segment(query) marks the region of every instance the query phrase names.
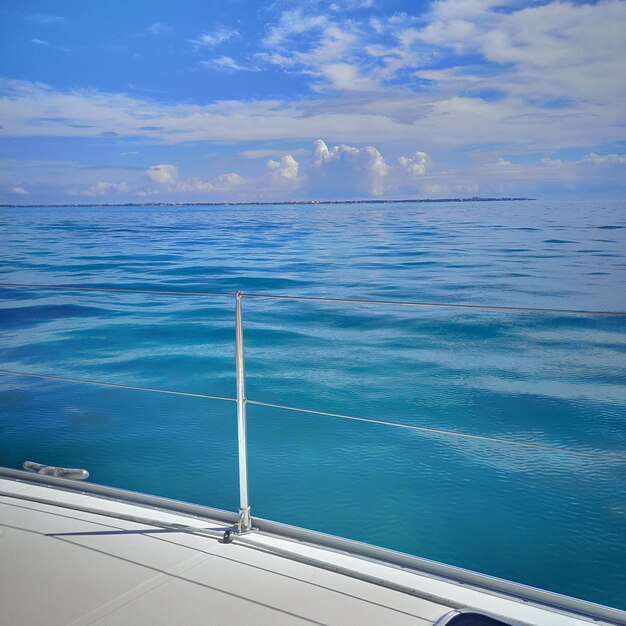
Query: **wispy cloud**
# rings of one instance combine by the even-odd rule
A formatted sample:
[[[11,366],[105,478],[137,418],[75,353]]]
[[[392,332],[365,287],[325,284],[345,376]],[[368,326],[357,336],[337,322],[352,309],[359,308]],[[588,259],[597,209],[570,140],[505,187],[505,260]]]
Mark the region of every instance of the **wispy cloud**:
[[[566,110],[550,110],[513,98],[488,103],[478,98],[435,93],[413,94],[404,91],[375,93],[367,97],[343,100],[340,105],[333,97],[300,100],[224,101],[204,105],[161,103],[134,95],[113,94],[91,90],[57,90],[43,84],[5,79],[0,81],[2,96],[0,101],[6,136],[43,136],[98,137],[113,133],[120,138],[137,138],[169,144],[197,141],[285,141],[302,140],[321,135],[340,142],[396,144],[398,149],[408,149],[417,142],[427,151],[491,143],[514,146],[516,150],[556,150],[591,147],[626,139],[626,130],[618,113],[603,103],[578,103]],[[238,63],[225,60],[218,65],[230,71],[242,70]]]
[[[23,20],[27,21],[32,22],[43,25],[48,25],[59,24],[65,22],[66,20],[64,17],[56,15],[44,13],[37,13],[24,16]]]
[[[31,44],[32,43],[43,46],[48,46],[50,45],[49,42],[35,38],[34,38],[32,39],[31,40]]]
[[[204,32],[194,39],[189,40],[196,48],[214,48],[225,42],[235,39],[239,37],[239,32],[235,29],[230,29],[222,27],[210,32]]]
[[[524,3],[517,0],[482,0],[474,2],[441,0],[433,3],[431,12],[419,18],[399,13],[380,17],[356,18],[352,15],[319,13],[319,5],[308,4],[282,11],[262,42],[265,49],[259,56],[264,62],[310,77],[314,89],[326,86],[339,91],[380,88],[400,82],[419,91],[427,80],[430,88],[460,94],[470,87],[476,90],[501,90],[504,96],[550,107],[555,103],[578,101],[593,102],[608,95],[614,107],[626,98],[626,70],[622,60],[626,54],[626,40],[623,36],[623,26],[626,21],[626,2],[619,0],[583,3],[561,2]],[[474,66],[467,66],[470,57]]]
[[[597,166],[624,166],[626,163],[626,154],[622,155],[615,154],[599,155],[595,153],[589,153],[582,158],[581,162],[585,164],[591,164]]]
[[[374,91],[378,89],[379,85],[378,81],[368,76],[363,76],[355,66],[341,61],[336,63],[330,63],[323,65],[320,69],[321,74],[325,77],[333,88],[342,91],[357,91],[361,92]]]
[[[626,2],[619,0],[606,0],[595,3],[550,2],[530,6],[511,0],[462,3],[451,0],[442,0],[433,5],[428,25],[421,29],[410,31],[415,44],[426,44],[459,54],[459,58],[449,57],[448,66],[457,63],[456,75],[461,81],[467,72],[462,55],[479,53],[488,64],[489,72],[483,78],[484,85],[504,88],[508,95],[528,100],[550,102],[557,98],[596,101],[601,93],[603,101],[622,102],[626,96],[626,73],[622,59],[626,53],[626,40],[623,35],[623,26],[626,21]],[[448,78],[454,70],[448,68]]]
[[[368,8],[372,7],[374,4],[374,0],[334,0],[329,6],[330,11],[336,12],[351,11],[349,10]]]
[[[238,156],[244,159],[257,159],[261,158],[266,159],[272,157],[282,157],[285,151],[279,148],[275,148],[273,149],[256,149],[246,150],[238,153]],[[297,148],[295,149],[290,149],[290,154],[296,156],[308,154],[308,150],[301,148]]]
[[[232,57],[226,56],[222,56],[217,58],[201,61],[200,64],[204,67],[215,70],[225,72],[257,72],[261,70],[257,67],[252,65],[243,65],[236,61]]]
[[[173,30],[172,26],[166,23],[159,22],[155,22],[146,28],[146,33],[151,35],[158,36],[166,35],[171,34]]]
[[[414,71],[423,66],[426,55],[417,51],[413,45],[416,36],[407,37],[408,25],[414,22],[406,16],[394,14],[385,20],[361,15],[358,19],[344,12],[320,14],[318,5],[306,5],[283,11],[262,42],[266,50],[259,55],[264,61],[278,66],[288,71],[310,76],[313,80],[313,88],[317,90],[328,88],[340,91],[366,91],[381,90],[388,84],[398,80],[399,76],[408,79]],[[358,8],[357,2],[350,8]]]
[[[362,75],[354,57],[354,52],[360,42],[355,25],[347,21],[339,25],[327,16],[317,14],[307,15],[302,8],[283,11],[277,23],[271,27],[263,42],[265,50],[257,55],[260,60],[292,72],[296,72],[317,79],[314,86],[317,89],[327,86],[340,91],[369,91],[378,85],[374,77]],[[290,50],[287,55],[284,50]]]

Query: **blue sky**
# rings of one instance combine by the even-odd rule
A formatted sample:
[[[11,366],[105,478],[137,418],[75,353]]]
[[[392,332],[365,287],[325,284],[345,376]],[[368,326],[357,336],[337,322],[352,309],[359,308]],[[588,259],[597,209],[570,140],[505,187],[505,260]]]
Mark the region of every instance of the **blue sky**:
[[[267,200],[522,195],[575,198],[622,198],[626,188],[626,0],[568,1],[472,0],[406,1],[394,0],[204,1],[116,1],[70,0],[56,3],[26,0],[0,9],[1,44],[0,67],[0,202],[6,203]]]

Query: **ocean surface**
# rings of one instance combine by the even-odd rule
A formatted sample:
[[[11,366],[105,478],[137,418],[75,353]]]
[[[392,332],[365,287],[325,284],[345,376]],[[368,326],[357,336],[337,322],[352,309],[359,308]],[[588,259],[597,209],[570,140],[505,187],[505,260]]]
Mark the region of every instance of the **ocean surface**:
[[[1,282],[255,293],[596,310],[626,310],[626,203],[523,202],[282,206],[0,208]],[[250,498],[254,515],[344,536],[626,609],[626,463],[583,457],[248,405]],[[626,454],[626,317],[457,310],[243,298],[247,396],[254,400],[587,451]],[[92,481],[234,510],[238,507],[235,404],[231,402],[99,387],[0,374],[0,465],[18,468],[24,460],[89,469]],[[0,288],[0,368],[234,398],[234,298],[82,292]]]

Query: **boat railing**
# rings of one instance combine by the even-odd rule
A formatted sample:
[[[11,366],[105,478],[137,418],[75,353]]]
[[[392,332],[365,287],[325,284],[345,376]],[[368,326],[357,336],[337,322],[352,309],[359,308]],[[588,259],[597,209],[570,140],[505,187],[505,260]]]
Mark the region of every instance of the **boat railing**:
[[[235,299],[235,358],[236,398],[114,383],[74,378],[41,372],[30,372],[0,369],[0,374],[108,387],[232,402],[236,403],[238,442],[239,508],[236,532],[243,534],[252,531],[252,520],[248,489],[246,410],[247,404],[374,424],[451,437],[489,442],[495,445],[513,446],[577,456],[589,460],[600,460],[626,464],[626,455],[609,452],[584,450],[463,432],[432,427],[317,410],[309,408],[278,404],[247,398],[245,388],[244,330],[242,304],[243,299],[265,299],[375,306],[397,306],[413,308],[438,308],[583,316],[626,317],[626,311],[583,310],[485,305],[475,304],[359,299],[234,292],[225,293],[191,290],[141,289],[118,287],[101,287],[77,285],[55,285],[12,283],[0,283],[0,288],[9,289],[53,290],[68,292],[97,292],[147,294],[163,296],[196,296]]]

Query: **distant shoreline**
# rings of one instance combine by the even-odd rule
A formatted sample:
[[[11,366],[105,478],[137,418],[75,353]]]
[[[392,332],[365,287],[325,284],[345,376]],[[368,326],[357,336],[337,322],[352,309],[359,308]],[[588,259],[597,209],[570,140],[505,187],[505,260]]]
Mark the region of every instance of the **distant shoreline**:
[[[351,204],[387,204],[410,203],[439,203],[462,202],[491,202],[514,201],[534,201],[536,198],[518,197],[471,197],[469,198],[409,199],[385,200],[366,199],[362,200],[309,200],[279,201],[205,202],[152,202],[138,203],[134,202],[128,203],[89,203],[71,204],[67,203],[45,204],[0,204],[0,208],[64,208],[73,207],[78,208],[101,207],[184,207],[207,206],[258,206],[291,205],[321,205],[330,204],[334,205]]]

